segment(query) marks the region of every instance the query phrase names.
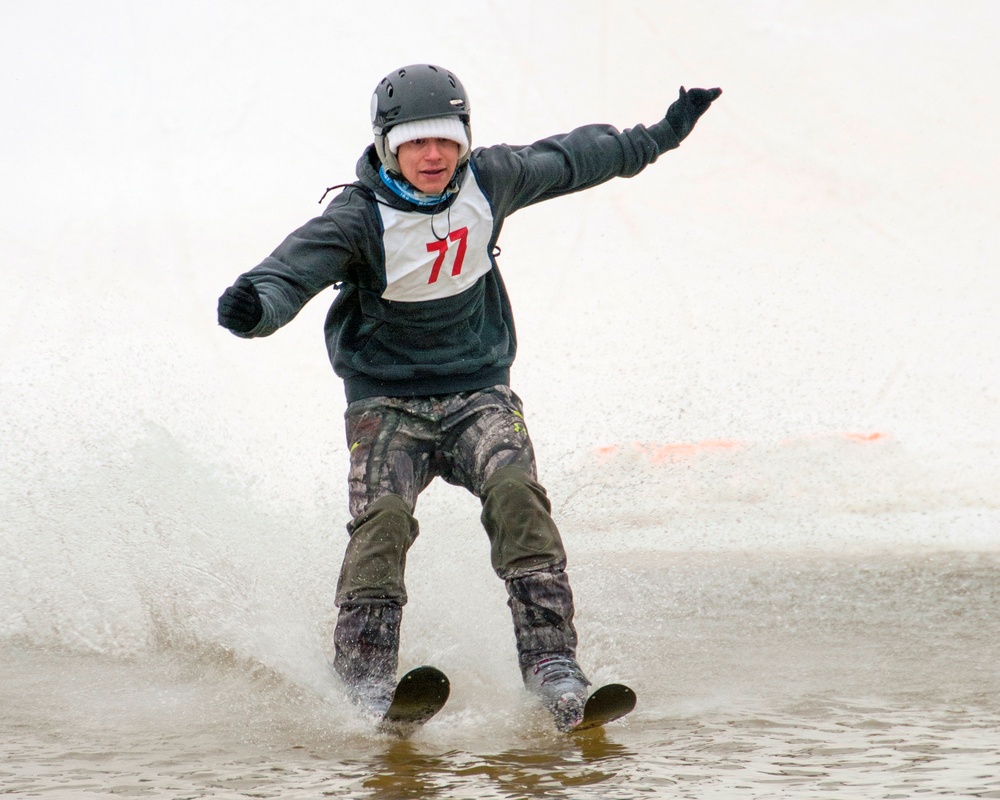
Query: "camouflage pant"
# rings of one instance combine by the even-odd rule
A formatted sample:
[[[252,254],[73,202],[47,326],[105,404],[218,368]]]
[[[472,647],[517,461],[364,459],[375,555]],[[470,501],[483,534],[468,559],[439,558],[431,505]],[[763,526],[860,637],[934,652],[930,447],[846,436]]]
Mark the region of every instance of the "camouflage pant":
[[[488,477],[503,466],[519,466],[535,479],[536,471],[534,455],[524,419],[522,402],[508,386],[498,386],[491,389],[441,397],[400,398],[376,397],[351,403],[345,415],[347,440],[350,448],[349,500],[352,517],[358,519],[374,501],[388,494],[398,495],[413,509],[418,497],[436,475],[479,496]]]
[[[349,475],[350,537],[338,585],[337,670],[344,677],[363,674],[378,662],[394,674],[400,616],[375,607],[402,607],[406,601],[404,577],[407,552],[420,529],[413,513],[419,495],[436,476],[470,491],[482,501],[481,521],[491,541],[491,564],[507,585],[522,669],[546,653],[575,653],[572,593],[564,571],[566,557],[544,488],[538,483],[534,455],[519,398],[505,385],[490,389],[436,398],[370,398],[350,404],[345,415],[351,462]],[[385,642],[381,657],[372,655],[372,640]]]

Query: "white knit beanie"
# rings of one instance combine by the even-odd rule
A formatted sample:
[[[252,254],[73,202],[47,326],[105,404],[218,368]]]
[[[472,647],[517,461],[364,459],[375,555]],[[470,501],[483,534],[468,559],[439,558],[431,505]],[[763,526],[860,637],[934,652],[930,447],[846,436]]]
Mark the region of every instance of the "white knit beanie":
[[[441,138],[457,142],[459,146],[459,158],[463,157],[469,150],[470,145],[464,125],[457,116],[449,116],[402,123],[391,128],[386,135],[387,144],[390,152],[395,155],[401,144],[419,139],[434,138]]]

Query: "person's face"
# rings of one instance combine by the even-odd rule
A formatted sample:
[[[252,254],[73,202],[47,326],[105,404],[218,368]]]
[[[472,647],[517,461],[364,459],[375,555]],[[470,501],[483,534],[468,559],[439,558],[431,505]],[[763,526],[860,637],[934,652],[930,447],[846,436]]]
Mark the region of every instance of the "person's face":
[[[426,138],[402,143],[399,147],[396,155],[403,177],[419,191],[429,194],[439,194],[447,188],[457,167],[460,147],[458,143],[448,139],[438,138]]]

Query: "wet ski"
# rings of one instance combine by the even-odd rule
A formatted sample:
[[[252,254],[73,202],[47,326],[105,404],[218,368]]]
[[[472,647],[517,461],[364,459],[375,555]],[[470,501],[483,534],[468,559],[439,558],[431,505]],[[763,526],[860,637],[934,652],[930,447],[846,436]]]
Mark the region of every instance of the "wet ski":
[[[397,684],[391,703],[377,725],[378,731],[402,738],[410,736],[421,726],[442,709],[450,695],[450,684],[446,675],[436,668],[429,666],[420,666],[406,673]]]
[[[593,692],[586,701],[582,720],[569,730],[575,732],[595,728],[626,716],[635,708],[637,700],[635,692],[627,686],[615,683],[602,686]]]

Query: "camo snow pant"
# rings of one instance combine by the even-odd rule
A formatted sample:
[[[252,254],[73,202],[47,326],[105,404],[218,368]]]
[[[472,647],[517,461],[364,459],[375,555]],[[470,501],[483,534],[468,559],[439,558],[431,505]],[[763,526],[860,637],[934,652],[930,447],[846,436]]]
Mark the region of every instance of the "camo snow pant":
[[[546,493],[537,479],[535,460],[520,400],[507,385],[441,397],[411,398],[369,398],[349,404],[345,416],[351,459],[349,476],[350,534],[335,599],[340,609],[335,634],[335,669],[349,685],[394,683],[396,670],[402,606],[407,602],[404,578],[407,551],[418,535],[418,524],[413,515],[418,496],[436,476],[468,490],[482,501],[481,521],[491,542],[491,565],[507,587],[522,674],[545,655],[575,655],[577,638],[573,623],[574,606],[569,581],[565,573],[566,557]]]

